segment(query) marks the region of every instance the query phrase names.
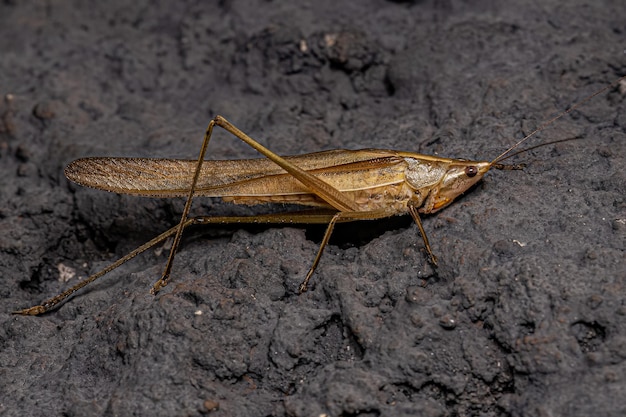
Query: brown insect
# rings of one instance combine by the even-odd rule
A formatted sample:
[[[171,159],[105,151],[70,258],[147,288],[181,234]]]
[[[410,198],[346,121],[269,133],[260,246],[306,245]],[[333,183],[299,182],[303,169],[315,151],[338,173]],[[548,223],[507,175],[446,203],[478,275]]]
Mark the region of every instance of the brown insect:
[[[173,262],[184,228],[194,224],[265,223],[296,224],[324,223],[328,225],[313,263],[299,289],[303,293],[318,264],[336,223],[379,219],[397,215],[410,214],[418,226],[431,262],[437,264],[419,215],[433,213],[447,206],[476,183],[491,169],[520,169],[520,166],[504,165],[502,161],[520,152],[511,153],[538,132],[622,80],[625,76],[544,123],[491,161],[473,161],[445,158],[400,151],[376,149],[327,151],[296,156],[281,157],[263,146],[219,115],[208,124],[198,160],[190,160],[98,157],[79,159],[69,164],[64,171],[67,178],[78,184],[117,193],[153,197],[187,197],[179,224],[144,244],[107,267],[40,305],[14,312],[26,315],[37,315],[49,311],[78,290],[146,250],[172,236],[173,242],[163,275],[152,287],[151,293],[156,294],[168,283]],[[314,208],[306,211],[249,216],[216,217],[204,216],[187,218],[192,200],[195,196],[220,197],[227,202],[252,205],[266,203],[288,203]],[[264,158],[257,159],[205,161],[204,157],[215,125],[221,127],[262,154]]]

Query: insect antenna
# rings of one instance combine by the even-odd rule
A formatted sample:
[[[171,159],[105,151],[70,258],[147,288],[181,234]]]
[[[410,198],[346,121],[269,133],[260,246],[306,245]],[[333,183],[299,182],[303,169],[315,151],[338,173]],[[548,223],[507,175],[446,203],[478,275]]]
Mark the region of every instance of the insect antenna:
[[[612,88],[626,78],[626,76],[623,76],[601,89],[575,104],[573,106],[550,119],[544,122],[538,127],[530,133],[499,155],[492,161],[490,163],[491,166],[498,169],[503,169],[502,167],[498,168],[499,164],[498,163],[510,157],[519,153],[527,151],[543,145],[539,145],[511,154],[510,153],[536,134],[544,129],[559,119],[572,112],[590,100]],[[551,142],[552,144],[559,141]]]
[[[544,143],[539,144],[526,148],[505,156],[499,159],[497,163],[491,163],[491,167],[496,169],[505,170],[519,170],[524,168],[527,165],[523,163],[517,164],[501,164],[500,162],[518,155],[538,148],[555,144],[574,140],[583,139],[583,136],[577,136],[573,137],[555,140]]]

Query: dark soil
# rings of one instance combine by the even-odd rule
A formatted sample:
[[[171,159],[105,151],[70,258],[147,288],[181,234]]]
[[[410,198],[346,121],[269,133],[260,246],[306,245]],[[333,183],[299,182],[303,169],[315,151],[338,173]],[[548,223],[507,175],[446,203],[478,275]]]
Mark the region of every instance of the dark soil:
[[[147,292],[164,267],[167,251],[162,244],[132,260],[43,317],[14,316],[11,311],[42,302],[177,223],[184,201],[130,197],[74,186],[63,177],[63,166],[83,156],[196,157],[207,121],[219,113],[277,153],[287,155],[337,148],[384,148],[471,159],[491,159],[546,120],[626,73],[626,11],[622,1],[336,1],[94,1],[5,1],[0,4],[0,270],[3,307],[0,317],[0,414],[10,416],[416,416],[625,416],[626,408],[626,85],[606,91],[541,133],[532,143],[575,137],[583,138],[533,150],[512,160],[527,163],[525,171],[491,172],[474,190],[441,212],[423,219],[440,266],[435,270],[428,262],[416,227],[409,219],[342,225],[325,253],[308,293],[297,296],[297,288],[315,256],[323,227],[197,227],[187,232],[175,263],[172,283],[155,298]],[[255,152],[219,130],[208,148],[212,158],[255,157]],[[239,214],[265,211],[198,199],[193,214]]]

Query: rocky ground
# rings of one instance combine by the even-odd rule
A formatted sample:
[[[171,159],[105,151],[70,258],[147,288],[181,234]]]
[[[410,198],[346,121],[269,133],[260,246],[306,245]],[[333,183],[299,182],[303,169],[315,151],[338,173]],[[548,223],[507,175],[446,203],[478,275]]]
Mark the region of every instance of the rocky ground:
[[[546,120],[626,73],[626,12],[621,1],[381,1],[196,1],[22,2],[6,0],[0,6],[0,273],[3,307],[0,317],[0,414],[10,416],[179,416],[208,414],[219,416],[623,416],[626,412],[626,209],[626,87],[612,88],[538,135],[533,144],[574,137],[583,138],[539,148],[513,159],[528,164],[524,171],[493,172],[458,202],[423,221],[440,264],[436,270],[428,262],[415,224],[404,218],[339,226],[306,294],[297,296],[297,288],[315,256],[324,227],[206,227],[187,231],[174,266],[172,283],[155,298],[147,293],[165,264],[168,249],[161,244],[112,272],[57,309],[41,317],[14,316],[10,311],[38,304],[177,223],[184,201],[130,197],[74,186],[63,177],[63,166],[83,156],[196,157],[207,121],[219,113],[277,153],[287,155],[330,149],[386,148],[468,159],[491,159]],[[208,150],[213,159],[255,157],[255,152],[223,132],[217,132]],[[237,207],[209,199],[197,199],[193,214],[251,214],[282,207]]]

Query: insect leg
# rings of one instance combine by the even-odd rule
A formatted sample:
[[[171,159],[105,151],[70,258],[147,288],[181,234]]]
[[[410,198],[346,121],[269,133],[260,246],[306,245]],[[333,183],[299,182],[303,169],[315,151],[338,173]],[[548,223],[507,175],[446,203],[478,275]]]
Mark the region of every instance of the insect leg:
[[[183,228],[193,225],[204,224],[233,224],[237,223],[244,224],[260,224],[269,223],[286,224],[309,223],[318,223],[327,224],[333,217],[334,213],[321,213],[310,211],[271,214],[246,217],[238,217],[230,216],[226,217],[212,216],[201,216],[187,219],[183,224]],[[82,288],[91,283],[135,257],[150,248],[170,237],[178,232],[180,225],[176,225],[168,230],[142,245],[103,269],[95,273],[58,295],[43,302],[39,305],[13,312],[13,314],[30,315],[38,315],[43,314],[53,309]]]
[[[244,217],[218,217],[208,216],[193,218],[194,224],[256,223],[255,224],[265,223],[286,224],[307,223],[305,224],[322,223],[328,223],[327,227],[315,258],[312,265],[303,281],[299,286],[299,293],[307,292],[308,284],[318,265],[324,250],[328,243],[334,229],[335,224],[363,220],[373,220],[388,217],[394,213],[389,210],[378,210],[366,212],[342,212],[321,214],[309,210],[308,211],[289,213],[281,213]]]
[[[340,211],[357,211],[358,207],[354,201],[348,196],[317,177],[269,150],[237,128],[221,116],[217,115],[214,120],[215,124],[221,127],[241,140],[275,163],[301,182],[306,186],[315,194],[337,210]]]
[[[410,213],[418,227],[428,253],[430,262],[435,266],[437,266],[437,257],[433,253],[426,234],[421,221],[417,208],[409,204],[408,208]]]
[[[25,309],[13,312],[14,314],[31,315],[39,315],[51,310],[82,288],[125,263],[143,252],[168,238],[178,232],[180,225],[175,226],[142,245],[103,269],[99,271],[60,294],[43,302],[42,304]],[[196,219],[187,219],[182,226],[184,228],[194,223]]]
[[[364,212],[355,212],[319,213],[310,210],[301,212],[268,214],[264,215],[245,217],[217,217],[209,216],[193,218],[194,224],[201,224],[250,223],[265,223],[286,224],[307,223],[305,224],[322,223],[327,223],[328,225],[317,253],[312,265],[303,281],[299,286],[299,293],[307,292],[308,284],[316,269],[319,263],[324,250],[328,243],[334,229],[335,224],[355,221],[372,220],[388,217],[396,213],[393,210],[384,209]]]
[[[307,274],[305,278],[299,287],[299,293],[307,292],[308,287],[308,283],[318,265],[322,255],[323,251],[329,240],[331,236],[335,224],[342,214],[342,212],[337,212],[329,222],[323,238],[313,263]]]
[[[278,165],[305,185],[315,194],[339,211],[355,211],[359,208],[352,199],[327,183],[269,150],[237,128],[221,116],[217,115],[208,125],[198,161],[185,206],[166,266],[161,278],[155,283],[151,290],[152,295],[158,293],[163,287],[167,285],[176,251],[179,245],[184,227],[182,226],[186,221],[201,168],[214,124],[221,127],[253,148]]]
[[[202,165],[211,136],[213,128],[215,124],[215,118],[209,124],[206,130],[192,181],[189,189],[189,193],[183,211],[169,255],[164,271],[161,277],[153,286],[150,292],[154,295],[160,291],[163,287],[167,285],[175,255],[180,242],[195,191],[196,184],[200,174]]]
[[[388,210],[374,210],[376,211],[360,212],[339,212],[335,214],[329,222],[325,233],[313,263],[304,280],[299,287],[299,293],[307,292],[308,284],[319,263],[325,247],[328,243],[334,229],[335,224],[338,222],[347,222],[363,220],[373,220],[388,217],[395,212]]]

